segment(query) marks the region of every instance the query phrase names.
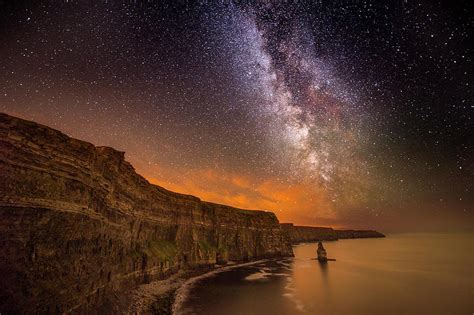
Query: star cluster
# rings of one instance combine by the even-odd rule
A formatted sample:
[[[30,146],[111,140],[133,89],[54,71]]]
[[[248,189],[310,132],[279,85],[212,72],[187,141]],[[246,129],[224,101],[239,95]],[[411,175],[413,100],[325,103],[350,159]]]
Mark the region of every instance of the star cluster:
[[[92,5],[74,1],[52,3],[30,2],[1,3],[0,86],[0,111],[56,127],[72,136],[125,151],[127,159],[150,181],[176,191],[198,195],[204,199],[246,208],[260,208],[275,211],[281,220],[300,224],[360,227],[379,227],[392,230],[465,226],[472,217],[473,200],[472,97],[472,7],[466,3],[366,1],[355,2],[305,1],[124,3],[97,2]]]

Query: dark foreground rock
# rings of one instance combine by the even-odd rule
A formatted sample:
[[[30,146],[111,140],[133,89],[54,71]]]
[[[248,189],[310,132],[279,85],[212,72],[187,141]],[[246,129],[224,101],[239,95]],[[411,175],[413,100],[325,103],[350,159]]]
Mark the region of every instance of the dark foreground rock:
[[[286,239],[275,215],[271,212],[243,210],[202,201],[197,197],[175,193],[151,184],[135,172],[134,168],[124,159],[124,153],[108,147],[97,147],[89,143],[71,138],[56,130],[0,113],[0,313],[119,313],[127,308],[127,292],[138,285],[167,277],[183,269],[212,268],[217,261],[246,261],[273,257],[292,256],[291,244]]]

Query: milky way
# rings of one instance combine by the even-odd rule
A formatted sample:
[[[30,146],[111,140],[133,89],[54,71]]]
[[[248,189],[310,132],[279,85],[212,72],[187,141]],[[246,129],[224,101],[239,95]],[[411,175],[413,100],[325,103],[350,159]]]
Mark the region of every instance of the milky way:
[[[345,178],[358,179],[358,186],[366,176],[363,161],[357,158],[356,153],[365,147],[364,112],[363,105],[357,96],[357,89],[342,80],[332,65],[336,61],[326,58],[319,58],[314,50],[314,39],[309,36],[310,32],[298,16],[293,20],[289,21],[284,34],[275,35],[275,29],[281,21],[260,22],[256,8],[241,9],[234,5],[228,5],[219,10],[209,27],[218,29],[222,40],[232,54],[232,72],[237,76],[240,83],[251,93],[255,94],[250,111],[256,120],[263,121],[260,127],[265,130],[265,139],[271,143],[271,153],[278,164],[279,176],[287,181],[309,179],[316,185],[323,186],[330,190],[332,201],[349,192],[340,190],[332,184],[339,178],[346,182]],[[270,7],[265,9],[273,16],[278,16],[279,12]],[[284,15],[280,20],[290,18]]]
[[[71,1],[54,3],[29,2],[1,3],[0,86],[0,111],[55,127],[74,137],[126,151],[126,157],[149,181],[173,190],[240,207],[275,211],[281,220],[303,224],[414,230],[422,228],[441,229],[444,225],[461,226],[472,219],[473,199],[472,98],[472,8],[468,4],[424,2],[335,2],[316,1],[282,2],[242,2],[96,3],[92,5]]]

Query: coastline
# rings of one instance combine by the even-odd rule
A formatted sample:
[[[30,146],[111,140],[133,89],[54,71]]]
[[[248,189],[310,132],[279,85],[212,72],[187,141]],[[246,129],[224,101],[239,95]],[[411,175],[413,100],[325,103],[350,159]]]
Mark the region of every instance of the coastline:
[[[1,168],[6,181],[0,188],[3,198],[0,207],[3,228],[0,235],[4,241],[0,250],[1,270],[6,277],[0,289],[0,313],[48,313],[89,312],[137,313],[144,312],[156,297],[178,287],[188,278],[221,267],[220,262],[251,262],[255,260],[289,257],[293,256],[292,244],[298,241],[317,241],[333,237],[334,230],[330,228],[295,226],[291,224],[281,225],[275,213],[269,211],[241,209],[204,201],[195,196],[180,194],[152,184],[139,174],[125,158],[124,152],[72,138],[59,131],[40,124],[0,113],[0,158],[3,162]],[[373,235],[373,231],[345,231],[352,237]]]
[[[5,184],[0,186],[0,191],[3,197],[0,206],[2,246],[0,250],[1,272],[6,276],[0,290],[0,313],[65,313],[73,311],[80,313],[126,313],[133,298],[140,301],[151,301],[149,290],[145,287],[134,293],[139,286],[168,278],[165,287],[180,285],[182,274],[169,279],[171,273],[210,270],[220,261],[251,261],[263,258],[293,256],[291,246],[281,231],[278,219],[272,211],[242,209],[204,201],[195,196],[180,194],[152,184],[139,174],[125,158],[124,152],[72,138],[57,130],[36,123],[0,113],[0,151],[1,169]],[[140,309],[142,305],[136,304],[132,308]]]
[[[329,256],[337,259],[335,263],[321,264],[314,261],[316,247],[314,243],[310,242],[294,246],[295,258],[288,261],[290,270],[282,272],[287,275],[279,278],[281,270],[270,267],[275,263],[271,260],[267,260],[263,263],[227,271],[232,268],[221,268],[190,280],[177,291],[172,309],[177,315],[192,314],[289,314],[298,313],[295,308],[307,314],[350,314],[357,315],[386,313],[391,311],[397,314],[414,313],[468,313],[470,305],[470,279],[465,275],[470,273],[472,253],[468,250],[472,239],[472,234],[459,234],[404,233],[396,235],[389,235],[384,239],[355,239],[339,242],[325,242],[324,246],[328,252]],[[446,296],[439,296],[439,285],[449,289]],[[451,255],[447,256],[439,248],[446,248],[451,246]],[[273,274],[260,281],[266,272]],[[421,297],[418,301],[413,298],[414,294]],[[352,294],[353,299],[347,299],[348,293]]]
[[[172,275],[166,279],[162,280],[154,281],[148,284],[141,285],[135,289],[130,294],[131,301],[126,312],[128,314],[153,314],[153,308],[161,308],[160,314],[180,314],[182,311],[182,303],[186,298],[190,290],[197,281],[210,277],[216,274],[240,267],[256,264],[271,260],[269,259],[262,259],[244,263],[237,263],[219,266],[209,269],[182,271]]]
[[[232,269],[256,264],[273,260],[287,259],[291,257],[282,257],[278,258],[263,259],[242,263],[230,263],[226,265],[217,265],[216,267],[208,269],[182,271],[172,275],[167,279],[155,281],[151,283],[142,285],[133,291],[132,295],[134,296],[133,300],[127,312],[129,314],[154,314],[153,309],[155,304],[159,305],[161,312],[158,314],[171,314],[178,315],[183,314],[183,303],[189,295],[189,292],[198,281]],[[345,238],[324,240],[324,242],[333,242],[341,240],[350,240],[365,239],[363,238]],[[317,243],[313,241],[305,241],[292,244],[292,247]],[[385,234],[382,238],[386,238]]]
[[[183,304],[182,304],[187,297],[189,292],[196,283],[201,280],[215,275],[219,273],[241,267],[248,266],[264,262],[271,260],[272,259],[263,259],[255,261],[222,266],[200,275],[187,279],[176,291],[174,297],[174,301],[171,310],[171,314],[177,315],[182,314],[183,310],[182,308]],[[277,259],[282,259],[281,257]]]

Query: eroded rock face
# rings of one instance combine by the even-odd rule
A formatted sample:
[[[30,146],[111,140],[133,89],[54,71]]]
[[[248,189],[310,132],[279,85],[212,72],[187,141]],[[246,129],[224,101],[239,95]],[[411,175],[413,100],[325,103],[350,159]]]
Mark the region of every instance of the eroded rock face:
[[[56,130],[0,113],[0,312],[5,314],[15,312],[40,313],[87,312],[118,312],[125,302],[121,298],[123,292],[139,284],[162,278],[181,269],[211,267],[217,262],[251,260],[270,257],[292,256],[291,246],[286,240],[275,215],[271,212],[242,210],[202,201],[196,197],[175,193],[151,184],[135,172],[134,168],[124,159],[124,153],[107,147],[96,147],[89,143],[71,138]]]

